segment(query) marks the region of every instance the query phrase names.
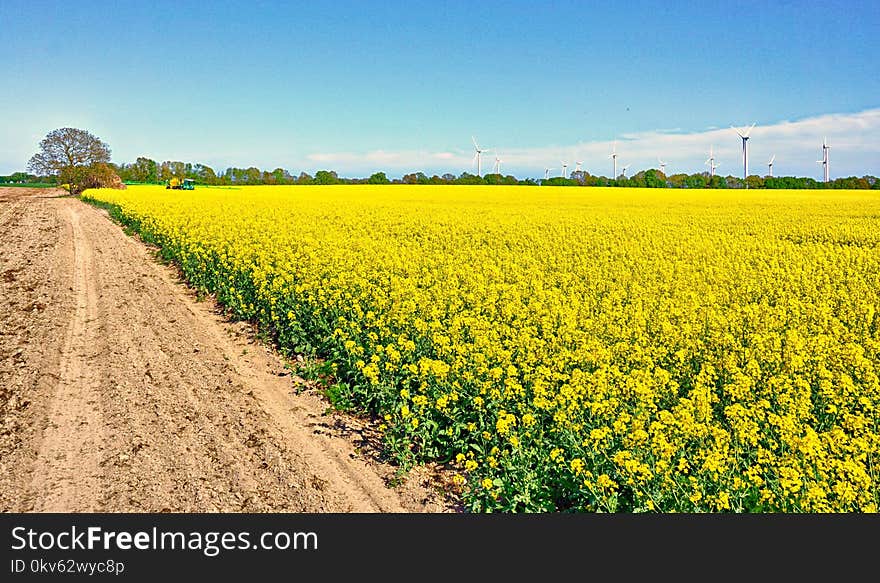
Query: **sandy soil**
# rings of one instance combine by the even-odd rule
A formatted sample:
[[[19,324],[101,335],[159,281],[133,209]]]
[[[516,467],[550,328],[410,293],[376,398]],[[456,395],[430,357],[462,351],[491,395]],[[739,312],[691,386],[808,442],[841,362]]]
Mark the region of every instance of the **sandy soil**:
[[[145,245],[128,236],[101,211],[54,191],[0,188],[0,511],[11,512],[456,512],[455,504],[437,486],[437,475],[423,467],[397,481],[395,467],[379,462],[369,424],[331,411],[318,392],[290,373],[272,349],[255,340],[249,325],[225,321],[211,301],[198,301],[170,267],[160,264]]]

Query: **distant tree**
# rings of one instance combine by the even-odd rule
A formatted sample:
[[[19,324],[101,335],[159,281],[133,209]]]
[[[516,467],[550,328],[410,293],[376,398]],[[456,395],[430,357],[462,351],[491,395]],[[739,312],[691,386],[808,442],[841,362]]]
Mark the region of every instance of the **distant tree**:
[[[24,172],[15,172],[7,176],[0,176],[0,184],[28,183],[41,181],[39,177],[35,175]]]
[[[484,180],[479,176],[474,175],[467,172],[463,172],[455,181],[456,184],[470,185],[474,185],[485,184]]]
[[[158,174],[158,165],[154,160],[144,157],[138,157],[134,163],[129,166],[129,176],[130,180],[137,182],[154,183],[159,181]]]
[[[644,178],[645,186],[649,188],[664,188],[667,186],[665,176],[661,171],[654,169],[650,169],[644,172]]]
[[[591,177],[589,173],[583,170],[579,170],[572,173],[572,179],[576,180],[582,185],[587,185]]]
[[[499,173],[495,173],[491,174],[488,174],[483,177],[483,179],[486,184],[497,185],[514,185],[518,183],[515,177],[511,175],[502,175]]]
[[[370,184],[389,184],[390,182],[384,172],[376,172],[369,177],[368,182]]]
[[[165,182],[171,179],[173,175],[169,161],[163,161],[158,167],[157,177],[159,182]]]
[[[165,161],[162,165],[162,181],[168,180],[173,177],[176,177],[181,179],[186,177],[186,164],[181,161]]]
[[[198,182],[202,184],[218,184],[218,178],[214,170],[209,166],[199,163],[198,163],[193,166],[193,178]]]
[[[541,180],[541,186],[578,186],[581,184],[576,180],[559,176]]]
[[[632,187],[638,187],[643,188],[647,187],[646,175],[646,171],[640,171],[629,178],[629,185]]]
[[[414,173],[407,174],[402,177],[402,182],[406,184],[429,184],[430,182],[429,178],[422,172],[416,172]]]
[[[270,173],[275,184],[291,184],[292,178],[288,171],[279,167],[275,169]]]
[[[748,188],[753,189],[759,189],[764,188],[764,179],[757,175],[749,175],[746,179],[746,183]]]
[[[339,184],[338,174],[334,171],[320,170],[316,172],[314,180],[314,184],[326,185]]]
[[[97,171],[96,165],[101,163],[106,164],[110,162],[110,149],[108,145],[86,130],[66,127],[51,131],[40,143],[40,151],[32,156],[27,165],[27,169],[35,174],[56,176],[61,184],[65,184],[69,194],[78,195],[85,189],[84,184],[91,172]]]
[[[685,187],[688,188],[700,189],[705,188],[708,182],[708,174],[702,173],[696,173],[698,174],[689,175],[685,180]]]
[[[683,188],[688,175],[683,173],[679,173],[668,176],[668,181],[673,188]]]
[[[744,188],[744,183],[741,178],[730,175],[725,177],[725,181],[728,187],[732,189],[739,189]]]
[[[727,189],[727,182],[725,178],[716,174],[709,179],[707,186],[708,188]]]
[[[263,174],[261,170],[254,166],[252,166],[247,168],[244,172],[244,183],[250,185],[255,185],[263,183]]]

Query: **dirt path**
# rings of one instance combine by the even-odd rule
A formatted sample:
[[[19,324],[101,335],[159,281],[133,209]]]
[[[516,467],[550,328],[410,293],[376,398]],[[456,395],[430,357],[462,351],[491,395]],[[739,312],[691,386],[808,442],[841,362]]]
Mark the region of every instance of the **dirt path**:
[[[393,480],[395,469],[376,461],[368,428],[347,417],[327,412],[327,405],[314,390],[305,390],[268,348],[253,339],[246,325],[226,323],[209,302],[198,302],[171,269],[155,261],[146,247],[128,236],[100,210],[45,190],[0,189],[0,510],[19,512],[162,512],[444,512],[455,508],[432,484],[426,471],[415,472],[400,484]]]

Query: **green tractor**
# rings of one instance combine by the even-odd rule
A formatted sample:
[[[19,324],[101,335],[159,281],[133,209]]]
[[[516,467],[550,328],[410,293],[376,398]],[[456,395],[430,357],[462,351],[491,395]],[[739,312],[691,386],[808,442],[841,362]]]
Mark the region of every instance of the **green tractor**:
[[[193,179],[186,178],[182,180],[176,177],[172,177],[166,184],[166,189],[194,190],[195,183]]]

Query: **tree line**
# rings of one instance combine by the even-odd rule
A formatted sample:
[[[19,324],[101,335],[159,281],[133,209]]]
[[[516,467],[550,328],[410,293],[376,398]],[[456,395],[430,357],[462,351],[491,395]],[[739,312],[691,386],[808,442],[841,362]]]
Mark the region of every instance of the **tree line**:
[[[744,181],[742,177],[714,175],[704,172],[691,174],[681,173],[667,175],[658,169],[643,170],[629,177],[621,176],[615,179],[582,171],[571,172],[570,177],[532,178],[519,179],[512,175],[486,174],[479,176],[466,172],[456,175],[449,173],[429,175],[423,172],[408,173],[399,178],[389,179],[385,172],[375,172],[368,177],[358,178],[341,177],[334,170],[319,170],[313,175],[303,171],[296,175],[281,167],[270,171],[251,166],[246,168],[229,167],[219,174],[207,164],[176,161],[158,162],[146,157],[138,157],[133,163],[109,164],[124,183],[164,184],[173,177],[193,179],[197,184],[222,186],[237,185],[312,185],[349,184],[427,184],[592,186],[658,188],[735,189],[742,188],[763,189],[880,189],[880,180],[873,175],[842,177],[826,183],[807,177],[785,176],[774,177],[751,175]]]
[[[191,170],[178,173],[172,172],[141,173],[127,171],[127,166],[110,163],[106,166],[126,183],[163,184],[173,176],[181,176],[195,180],[197,184],[222,186],[228,185],[401,184],[438,184],[562,186],[595,186],[657,188],[738,189],[747,186],[751,189],[880,189],[880,180],[872,175],[843,177],[832,180],[827,184],[809,177],[780,176],[774,177],[749,176],[745,182],[740,176],[710,176],[706,173],[688,174],[680,173],[667,176],[659,170],[653,169],[640,172],[633,176],[614,179],[582,173],[572,173],[571,178],[555,177],[544,179],[518,179],[511,175],[490,174],[478,176],[465,172],[458,176],[448,173],[429,176],[421,172],[407,174],[400,178],[389,179],[384,172],[377,172],[366,178],[340,178],[335,171],[320,170],[313,176],[305,172],[293,177],[287,170],[267,172],[252,168],[244,169],[230,168],[220,175],[212,174],[207,166],[186,164]],[[0,175],[0,184],[26,184],[57,185],[63,183],[57,175],[38,175],[25,172],[16,172],[9,175]]]
[[[480,177],[465,172],[458,176],[449,173],[429,176],[422,172],[409,173],[399,178],[389,179],[385,172],[376,172],[367,177],[355,178],[340,177],[335,170],[319,170],[313,175],[304,171],[296,175],[285,169],[279,168],[269,171],[252,166],[247,168],[228,167],[220,174],[206,164],[175,161],[165,161],[160,163],[145,157],[138,157],[134,163],[115,165],[114,168],[122,180],[129,183],[147,183],[162,184],[174,177],[193,179],[197,184],[212,185],[244,185],[373,184],[528,184],[538,185],[538,181],[532,179],[520,180],[511,175],[487,175]]]
[[[826,183],[807,177],[784,176],[774,177],[751,175],[744,182],[741,177],[713,175],[706,172],[692,174],[680,173],[668,175],[657,169],[644,170],[630,177],[621,176],[615,179],[582,171],[572,172],[569,177],[533,178],[519,179],[512,175],[488,174],[481,176],[465,172],[457,176],[450,173],[428,175],[422,172],[407,173],[400,178],[389,179],[384,172],[377,172],[365,178],[345,178],[330,170],[319,170],[314,175],[304,172],[294,175],[281,167],[268,171],[253,167],[244,168],[230,167],[218,174],[207,164],[173,161],[158,162],[145,157],[138,157],[135,162],[128,164],[107,163],[107,168],[117,174],[123,183],[164,184],[173,177],[193,179],[197,184],[222,186],[239,185],[321,185],[344,184],[436,184],[559,186],[591,186],[652,188],[733,189],[745,188],[754,189],[880,189],[880,180],[873,175],[842,177]],[[61,177],[56,174],[39,175],[25,172],[18,172],[5,176],[0,175],[0,184],[61,184]]]
[[[753,189],[880,189],[880,180],[873,175],[843,177],[832,180],[827,183],[808,177],[784,176],[777,177],[750,175],[745,179],[730,175],[726,176],[714,175],[704,172],[692,174],[680,173],[668,175],[657,169],[650,169],[641,171],[630,177],[621,176],[616,179],[610,179],[604,176],[594,176],[582,171],[572,172],[569,178],[558,177],[541,180],[541,185],[568,186],[597,186],[653,188],[736,189],[746,188]]]
[[[228,167],[220,174],[206,164],[177,161],[158,162],[147,157],[139,157],[132,163],[114,163],[110,161],[110,147],[88,131],[72,128],[60,128],[49,133],[40,143],[40,150],[28,161],[27,172],[17,172],[7,176],[0,176],[0,184],[42,183],[63,185],[74,195],[87,188],[104,187],[122,188],[130,183],[164,184],[172,178],[191,179],[198,184],[223,186],[238,185],[427,184],[594,186],[657,188],[844,189],[880,189],[880,180],[872,176],[838,178],[826,183],[807,177],[782,176],[778,177],[752,175],[744,179],[733,176],[710,175],[706,172],[691,174],[683,173],[668,175],[657,169],[643,170],[630,177],[622,175],[615,178],[593,175],[581,170],[571,172],[570,176],[539,179],[519,179],[512,175],[488,174],[480,176],[464,172],[457,176],[451,173],[428,175],[423,172],[408,173],[399,178],[389,179],[384,172],[376,172],[365,178],[345,178],[330,170],[318,170],[314,176],[302,171],[296,177],[286,169],[262,170],[253,166],[246,168]]]

